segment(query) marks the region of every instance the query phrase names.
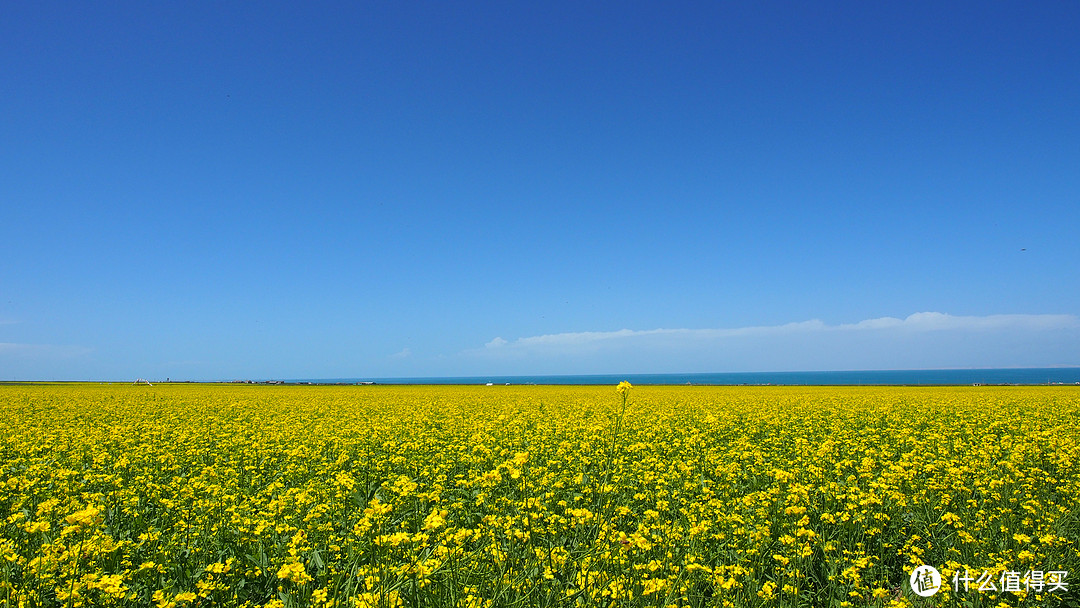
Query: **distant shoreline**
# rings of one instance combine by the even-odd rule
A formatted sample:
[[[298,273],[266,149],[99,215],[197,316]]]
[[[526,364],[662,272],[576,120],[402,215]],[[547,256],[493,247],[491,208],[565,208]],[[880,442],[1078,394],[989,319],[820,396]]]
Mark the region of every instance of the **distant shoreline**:
[[[329,378],[249,379],[203,381],[147,378],[151,384],[233,384],[299,386],[340,386],[373,385],[385,386],[452,385],[511,385],[516,386],[533,385],[583,386],[613,385],[625,380],[637,385],[660,386],[978,386],[1019,386],[1080,385],[1080,367],[1056,367],[1052,368],[995,368],[973,369],[819,371],[775,372],[738,372],[671,374],[507,375],[480,376],[383,378],[379,377]],[[141,378],[137,380],[18,380],[0,381],[0,385],[52,384],[72,382],[98,384],[104,383],[127,384],[147,382]]]

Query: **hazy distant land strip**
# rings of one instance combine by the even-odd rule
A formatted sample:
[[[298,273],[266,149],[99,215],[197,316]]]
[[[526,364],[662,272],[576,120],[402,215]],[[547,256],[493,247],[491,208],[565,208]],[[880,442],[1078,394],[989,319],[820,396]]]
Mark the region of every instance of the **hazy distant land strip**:
[[[377,384],[482,384],[593,385],[614,384],[626,380],[636,385],[913,385],[970,385],[975,384],[998,385],[1006,384],[1029,385],[1060,384],[1080,384],[1080,367],[1052,368],[956,369],[924,370],[816,371],[782,372],[749,372],[666,374],[545,375],[381,378],[291,379],[284,382],[323,384],[373,382]]]

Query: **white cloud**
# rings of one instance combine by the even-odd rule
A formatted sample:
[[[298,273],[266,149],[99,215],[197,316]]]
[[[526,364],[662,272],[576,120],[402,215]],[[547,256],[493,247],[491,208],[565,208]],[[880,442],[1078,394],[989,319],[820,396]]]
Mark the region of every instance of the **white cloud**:
[[[820,320],[807,321],[776,326],[756,326],[728,329],[667,329],[637,330],[623,329],[612,331],[571,332],[525,337],[510,341],[497,337],[484,346],[489,349],[502,348],[515,349],[519,348],[577,346],[605,342],[609,342],[654,337],[671,337],[689,339],[706,339],[750,335],[777,334],[812,331],[827,328]]]
[[[866,320],[853,324],[835,326],[838,329],[883,329],[900,328],[921,331],[952,330],[975,330],[1016,329],[1039,330],[1067,329],[1080,327],[1080,319],[1073,315],[1050,315],[1010,314],[979,316],[955,316],[938,312],[921,312],[910,315],[904,319],[888,317]]]
[[[885,317],[865,320],[850,324],[828,325],[818,319],[771,326],[754,326],[720,329],[667,329],[572,332],[525,337],[510,342],[498,336],[484,346],[488,348],[499,347],[520,348],[581,345],[590,343],[660,336],[668,336],[691,339],[717,339],[726,337],[846,331],[899,330],[912,331],[1021,329],[1038,330],[1080,328],[1080,319],[1073,315],[1023,315],[956,316],[935,312],[923,312],[910,315],[904,319]]]
[[[977,366],[1000,367],[1045,365],[1047,357],[1074,358],[1080,338],[1080,318],[1070,314],[1048,315],[1013,314],[978,316],[958,316],[937,312],[919,312],[903,318],[883,317],[832,325],[817,319],[778,325],[729,328],[665,329],[569,332],[522,337],[510,341],[498,336],[482,347],[460,353],[465,359],[517,365],[522,373],[531,373],[534,366],[565,364],[566,373],[631,367],[645,371],[704,369],[845,369],[950,366]],[[1053,364],[1078,362],[1056,360]]]
[[[411,351],[407,346],[400,351],[390,356],[390,358],[397,359],[402,359],[407,358],[411,356]]]

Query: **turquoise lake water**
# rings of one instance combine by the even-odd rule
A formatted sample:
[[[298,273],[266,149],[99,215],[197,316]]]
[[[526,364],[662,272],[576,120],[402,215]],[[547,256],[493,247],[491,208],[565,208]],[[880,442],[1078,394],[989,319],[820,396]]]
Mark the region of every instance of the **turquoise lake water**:
[[[1080,384],[1080,367],[1061,368],[956,369],[936,370],[819,371],[799,372],[748,372],[669,374],[636,374],[493,376],[395,378],[364,378],[296,379],[287,382],[344,383],[373,382],[380,384],[497,384],[614,385],[623,380],[642,385],[932,385],[1013,384],[1035,385],[1040,384]]]

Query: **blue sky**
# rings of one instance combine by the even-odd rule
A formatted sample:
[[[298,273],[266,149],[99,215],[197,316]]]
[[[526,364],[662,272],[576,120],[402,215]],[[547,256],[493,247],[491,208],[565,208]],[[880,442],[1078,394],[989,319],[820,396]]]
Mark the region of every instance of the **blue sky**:
[[[720,3],[467,2],[374,3],[8,2],[0,16],[0,379],[186,379],[374,377],[493,374],[697,372],[1080,365],[1080,45],[1080,5],[1074,2]]]

